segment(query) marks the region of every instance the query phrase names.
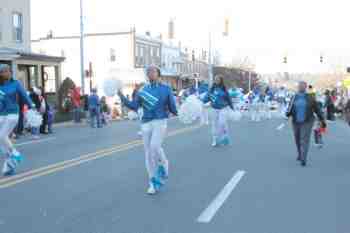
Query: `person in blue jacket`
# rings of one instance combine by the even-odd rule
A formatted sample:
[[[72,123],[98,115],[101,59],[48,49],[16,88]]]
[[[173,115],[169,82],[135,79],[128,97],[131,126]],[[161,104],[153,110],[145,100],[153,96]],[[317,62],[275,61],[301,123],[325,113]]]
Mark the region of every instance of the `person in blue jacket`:
[[[224,84],[224,79],[222,75],[216,75],[214,81],[214,83],[209,92],[204,99],[203,102],[206,103],[210,102],[213,109],[212,124],[212,146],[227,145],[230,143],[229,130],[225,112],[227,107],[231,108],[233,111],[233,106],[232,101],[226,88]]]
[[[90,119],[90,124],[92,128],[96,128],[96,123],[94,122],[97,122],[97,126],[98,128],[102,128],[101,121],[101,116],[100,118],[101,113],[100,102],[99,96],[97,95],[97,91],[96,89],[92,89],[92,93],[91,94],[88,98],[88,104]]]
[[[146,72],[149,82],[137,92],[134,100],[130,101],[123,95],[120,90],[119,95],[123,104],[135,112],[141,107],[143,111],[142,122],[142,135],[144,144],[146,165],[149,178],[149,187],[147,191],[148,194],[153,194],[157,193],[167,178],[169,173],[169,163],[162,147],[163,141],[166,135],[167,127],[167,120],[169,117],[169,112],[175,115],[177,115],[176,103],[171,88],[161,83],[159,79],[160,75],[160,69],[156,66],[152,65],[147,68]]]
[[[20,162],[23,160],[23,156],[15,149],[14,145],[10,142],[9,136],[15,128],[18,122],[20,109],[17,100],[18,96],[26,104],[27,104],[29,108],[35,107],[20,82],[17,80],[12,79],[11,69],[9,65],[5,64],[0,64],[0,143],[1,151],[5,153],[7,157],[4,164],[2,171],[4,175],[13,175],[18,164]]]

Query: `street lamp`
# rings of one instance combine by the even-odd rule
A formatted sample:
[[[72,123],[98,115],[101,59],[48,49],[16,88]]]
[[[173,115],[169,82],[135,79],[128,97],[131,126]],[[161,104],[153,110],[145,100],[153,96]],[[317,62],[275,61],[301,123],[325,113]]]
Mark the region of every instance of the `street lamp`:
[[[210,30],[209,35],[209,45],[208,64],[209,67],[208,68],[209,86],[212,86],[213,84],[213,59],[212,42],[212,33]],[[229,19],[227,18],[225,18],[224,24],[225,22],[224,33],[222,34],[224,37],[228,37],[229,35]]]

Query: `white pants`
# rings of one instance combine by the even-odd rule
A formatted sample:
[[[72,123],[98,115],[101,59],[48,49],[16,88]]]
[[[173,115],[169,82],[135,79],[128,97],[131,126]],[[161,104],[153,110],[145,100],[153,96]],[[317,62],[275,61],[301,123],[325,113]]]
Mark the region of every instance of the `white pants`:
[[[158,168],[159,165],[163,165],[167,173],[169,164],[168,160],[165,155],[162,145],[164,139],[166,135],[167,127],[167,120],[154,120],[146,123],[144,123],[141,125],[145,152],[145,158],[146,168],[150,179],[156,177]]]
[[[0,116],[0,147],[3,152],[7,155],[9,155],[16,151],[12,143],[9,138],[9,135],[12,133],[16,126],[18,122],[18,115],[16,114],[9,114],[11,115],[4,116]]]
[[[212,141],[216,143],[226,137],[228,138],[229,136],[228,131],[229,133],[229,130],[228,123],[226,118],[225,109],[217,110],[219,109],[213,109],[211,116]]]
[[[209,116],[208,109],[207,109],[203,107],[202,110],[201,114],[200,123],[202,125],[208,125],[209,123]]]

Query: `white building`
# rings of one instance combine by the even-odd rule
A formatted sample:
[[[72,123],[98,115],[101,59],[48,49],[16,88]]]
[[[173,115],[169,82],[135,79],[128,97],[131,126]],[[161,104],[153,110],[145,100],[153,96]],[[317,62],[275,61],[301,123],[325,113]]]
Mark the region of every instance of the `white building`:
[[[160,66],[161,60],[161,41],[152,37],[137,35],[134,29],[131,30],[123,32],[103,33],[89,33],[85,34],[84,41],[85,57],[84,61],[86,69],[86,92],[89,92],[90,88],[98,87],[102,92],[103,80],[111,76],[115,76],[119,78],[123,81],[126,93],[130,94],[136,83],[145,82],[144,66],[151,64],[156,64]],[[34,51],[55,56],[64,56],[66,59],[62,67],[62,73],[64,77],[69,77],[79,86],[81,85],[80,74],[80,36],[51,36],[46,38],[42,38],[32,41],[32,46]]]
[[[179,82],[182,81],[179,79],[180,75],[180,65],[184,63],[181,56],[181,49],[178,47],[171,45],[171,43],[168,44],[164,43],[162,44],[161,63],[161,74],[164,82],[169,84],[171,86],[176,89],[180,86],[181,86]]]
[[[20,80],[26,88],[34,87],[32,86],[43,87],[48,92],[55,92],[60,84],[60,62],[65,59],[61,57],[52,57],[31,53],[31,46],[30,35],[31,31],[30,10],[30,0],[0,0],[0,63],[6,63],[11,65],[14,77]]]

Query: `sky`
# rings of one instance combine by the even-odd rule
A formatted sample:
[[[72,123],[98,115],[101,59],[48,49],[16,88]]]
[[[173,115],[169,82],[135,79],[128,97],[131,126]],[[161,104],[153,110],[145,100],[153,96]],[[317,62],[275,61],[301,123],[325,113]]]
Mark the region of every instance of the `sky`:
[[[154,37],[161,33],[166,37],[169,18],[175,19],[175,37],[188,47],[199,49],[208,49],[209,41],[209,33],[211,33],[213,47],[222,53],[222,60],[226,63],[243,60],[246,56],[255,66],[258,72],[266,73],[281,72],[321,72],[333,70],[337,66],[350,64],[350,43],[349,17],[350,1],[346,0],[217,0],[213,1],[185,0],[129,0],[125,1],[103,0],[83,0],[84,5],[86,32],[107,32],[128,30],[134,26],[139,34],[149,30]],[[79,0],[32,0],[32,39],[45,36],[49,30],[53,30],[55,36],[79,34]],[[224,22],[225,17],[229,17],[229,36],[223,38]],[[283,56],[288,56],[288,65],[282,64]],[[322,53],[325,63],[319,64],[319,58]]]

